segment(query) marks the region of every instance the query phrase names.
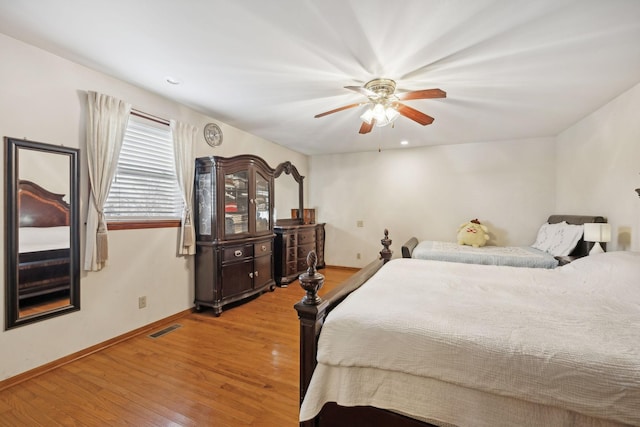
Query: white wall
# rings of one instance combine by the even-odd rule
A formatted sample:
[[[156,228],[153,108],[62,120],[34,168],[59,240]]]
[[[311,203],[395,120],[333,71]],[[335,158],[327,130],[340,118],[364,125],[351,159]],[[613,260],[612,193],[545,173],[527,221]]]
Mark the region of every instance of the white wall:
[[[102,272],[81,273],[81,311],[0,333],[0,380],[7,378],[190,308],[193,304],[193,259],[176,256],[178,228],[111,231],[110,236],[110,261]],[[285,160],[291,161],[304,176],[308,173],[308,160],[306,156],[253,136],[171,101],[2,35],[0,35],[0,129],[1,135],[81,149],[81,202],[82,224],[86,215],[88,181],[86,172],[85,141],[86,91],[93,90],[115,96],[132,103],[134,108],[160,117],[192,123],[201,129],[209,120],[219,123],[224,133],[223,146],[213,149],[200,137],[196,151],[198,156],[215,155],[227,156],[249,153],[261,156],[273,167]],[[3,244],[0,253],[0,275],[5,278],[4,249]],[[147,309],[137,309],[137,298],[147,295]],[[4,319],[4,291],[0,300],[0,317]],[[4,202],[4,173],[0,196]],[[4,242],[4,225],[0,232]]]
[[[318,220],[326,223],[326,261],[328,265],[363,266],[374,258],[381,249],[379,242],[385,228],[389,230],[395,257],[400,256],[401,245],[413,235],[420,240],[440,240],[455,241],[457,229],[461,223],[477,218],[490,228],[491,244],[506,245],[529,245],[534,241],[538,228],[555,210],[555,144],[552,138],[515,141],[490,142],[360,153],[344,155],[319,155],[311,157],[310,207],[316,207]],[[363,220],[364,228],[357,227],[357,220]]]
[[[604,215],[612,225],[612,240],[607,246],[607,250],[640,250],[640,199],[634,189],[640,188],[640,83],[557,136],[557,152],[558,152],[556,204],[559,210]]]

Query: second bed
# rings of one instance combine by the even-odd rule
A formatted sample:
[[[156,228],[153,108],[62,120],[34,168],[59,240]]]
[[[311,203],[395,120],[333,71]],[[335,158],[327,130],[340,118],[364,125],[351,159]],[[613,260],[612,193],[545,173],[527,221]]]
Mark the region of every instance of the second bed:
[[[475,247],[458,244],[454,242],[434,241],[425,241],[419,242],[417,238],[413,237],[402,246],[402,258],[411,258],[474,264],[497,265],[537,268],[554,268],[560,265],[564,265],[573,260],[587,255],[593,243],[585,242],[581,236],[575,245],[565,253],[561,255],[540,249],[541,245],[524,246],[491,246]],[[553,228],[565,223],[570,226],[581,225],[588,223],[603,223],[607,220],[601,216],[573,215],[551,215],[546,224],[542,226],[538,236],[538,240],[545,235],[545,227]],[[547,242],[542,243],[553,244]]]

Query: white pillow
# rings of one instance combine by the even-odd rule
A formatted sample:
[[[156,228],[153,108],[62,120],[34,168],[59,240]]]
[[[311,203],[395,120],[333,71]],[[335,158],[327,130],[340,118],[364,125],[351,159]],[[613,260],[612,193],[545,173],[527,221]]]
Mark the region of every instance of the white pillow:
[[[545,223],[540,228],[535,242],[532,247],[551,254],[555,256],[566,256],[571,253],[583,235],[584,228],[583,225],[574,225],[564,222],[553,224]]]
[[[542,251],[548,252],[553,242],[554,235],[558,232],[561,226],[560,223],[553,224],[545,223],[540,227],[535,242],[531,246]]]

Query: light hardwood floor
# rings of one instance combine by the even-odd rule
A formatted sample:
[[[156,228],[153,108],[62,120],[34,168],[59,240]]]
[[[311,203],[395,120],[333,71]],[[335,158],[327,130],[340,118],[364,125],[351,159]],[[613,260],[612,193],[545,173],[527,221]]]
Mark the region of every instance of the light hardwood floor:
[[[140,335],[28,380],[0,392],[0,426],[89,426],[120,425],[143,426],[260,426],[268,427],[297,426],[299,401],[298,320],[293,305],[302,298],[304,292],[296,281],[287,288],[280,288],[224,312],[216,319],[210,310],[190,314],[156,328],[154,332],[175,324],[180,327],[158,338]],[[355,270],[328,268],[320,271],[327,277],[321,295],[353,274]]]

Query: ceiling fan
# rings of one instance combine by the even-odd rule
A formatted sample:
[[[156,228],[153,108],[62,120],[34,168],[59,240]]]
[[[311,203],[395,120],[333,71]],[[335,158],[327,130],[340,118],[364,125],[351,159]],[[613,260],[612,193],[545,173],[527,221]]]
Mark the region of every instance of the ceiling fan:
[[[401,115],[406,117],[424,126],[432,123],[435,119],[399,101],[422,99],[445,98],[447,93],[439,89],[426,89],[395,94],[396,84],[394,80],[382,78],[378,78],[368,82],[363,86],[346,86],[345,88],[359,93],[367,97],[369,101],[347,105],[315,115],[314,117],[318,118],[347,109],[364,105],[369,105],[368,109],[361,115],[362,123],[359,133],[364,134],[371,132],[373,126],[385,126],[392,123]]]

